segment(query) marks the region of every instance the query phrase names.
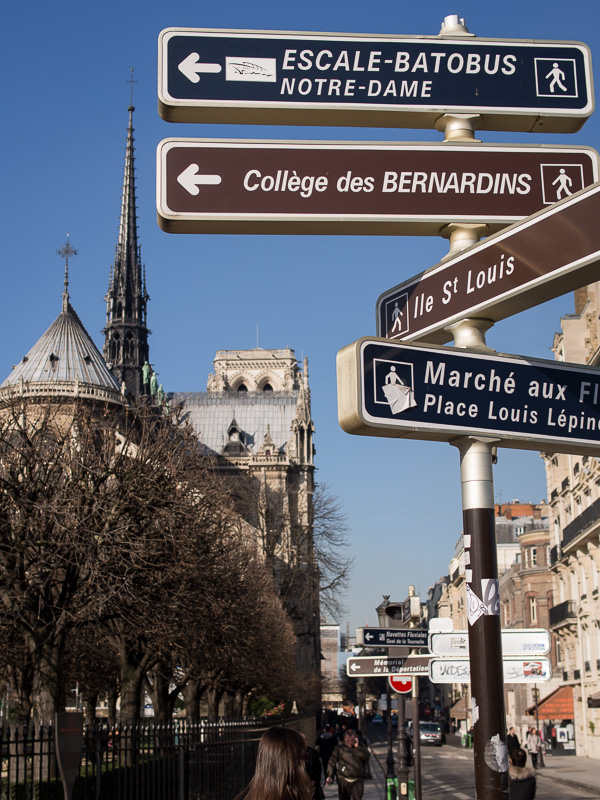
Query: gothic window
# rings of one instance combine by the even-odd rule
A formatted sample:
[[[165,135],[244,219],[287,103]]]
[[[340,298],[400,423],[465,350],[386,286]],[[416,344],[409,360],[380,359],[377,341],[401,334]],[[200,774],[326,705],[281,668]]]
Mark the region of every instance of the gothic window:
[[[128,332],[125,338],[124,345],[124,358],[130,358],[133,356],[134,346],[134,338],[132,333]]]
[[[120,356],[120,336],[116,332],[110,342],[109,355],[111,361],[114,362],[119,360]]]
[[[263,392],[273,392],[273,388],[270,383],[266,383],[263,387]]]
[[[243,383],[242,383],[237,387],[237,391],[240,392],[246,392],[248,391],[247,386]]]

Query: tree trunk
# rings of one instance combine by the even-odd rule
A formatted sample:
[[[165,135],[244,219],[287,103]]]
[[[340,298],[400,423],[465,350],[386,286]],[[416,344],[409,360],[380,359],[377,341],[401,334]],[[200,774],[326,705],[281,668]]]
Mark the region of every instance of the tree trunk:
[[[85,722],[89,725],[93,724],[96,714],[96,709],[98,698],[97,692],[90,692],[89,694],[84,692],[82,695],[83,701],[85,708]]]
[[[186,717],[188,721],[194,721],[200,719],[200,699],[204,691],[204,689],[199,680],[189,679],[182,691],[184,698]]]
[[[209,688],[207,692],[208,714],[207,712],[208,721],[213,722],[218,721],[219,704],[223,694],[223,690],[218,688]]]
[[[234,699],[233,710],[233,715],[235,719],[241,719],[244,715],[244,708],[245,692],[241,690],[238,690],[235,695]]]
[[[172,720],[174,705],[178,694],[177,690],[170,691],[170,679],[164,676],[160,663],[154,669],[149,672],[144,684],[152,701],[155,720],[165,722]]]
[[[108,696],[108,722],[111,727],[116,724],[116,707],[119,694],[118,689],[115,687],[109,691]]]
[[[62,664],[62,648],[58,644],[49,654],[38,657],[34,665],[34,720],[39,724],[47,726],[53,724],[55,711],[65,711],[65,700]]]
[[[234,696],[233,692],[227,690],[223,694],[223,715],[225,719],[232,719],[234,715]]]

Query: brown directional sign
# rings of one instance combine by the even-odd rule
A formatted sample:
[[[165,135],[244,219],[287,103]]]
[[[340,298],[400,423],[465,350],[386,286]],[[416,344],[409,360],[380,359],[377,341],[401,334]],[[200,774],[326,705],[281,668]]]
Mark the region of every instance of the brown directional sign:
[[[379,334],[398,340],[444,343],[453,338],[447,326],[467,317],[498,321],[596,280],[600,261],[600,184],[597,183],[516,224],[382,294],[377,301],[377,322]]]
[[[597,151],[587,147],[465,144],[212,140],[169,139],[159,145],[157,156],[157,208],[160,227],[169,232],[217,233],[372,234],[437,235],[448,221],[486,224],[494,232],[598,180],[600,160]]]
[[[349,676],[356,677],[368,677],[384,675],[400,674],[404,675],[427,674],[430,656],[409,656],[405,658],[399,658],[387,656],[360,656],[348,658],[346,664],[346,671]]]

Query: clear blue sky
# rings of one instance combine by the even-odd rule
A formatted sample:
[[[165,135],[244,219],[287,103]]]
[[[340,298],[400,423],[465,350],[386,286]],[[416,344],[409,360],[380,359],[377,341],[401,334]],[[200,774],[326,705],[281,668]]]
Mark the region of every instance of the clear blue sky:
[[[436,131],[197,125],[175,125],[162,121],[157,114],[157,36],[162,29],[171,26],[435,35],[445,15],[459,13],[475,35],[498,38],[573,40],[587,42],[595,58],[600,55],[600,16],[597,4],[588,0],[485,3],[479,1],[403,3],[398,0],[304,0],[300,3],[231,0],[227,3],[146,0],[12,3],[3,11],[3,43],[0,56],[3,77],[2,178],[1,201],[3,278],[0,366],[2,380],[59,313],[64,264],[55,253],[69,233],[80,254],[71,262],[71,301],[99,347],[105,316],[104,297],[117,235],[131,65],[135,68],[134,102],[140,239],[150,295],[151,358],[166,390],[204,390],[216,349],[253,348],[257,342],[264,348],[292,347],[309,361],[319,480],[329,483],[348,514],[355,567],[346,598],[350,625],[377,624],[374,609],[384,592],[402,600],[412,582],[422,594],[445,572],[462,524],[458,452],[448,445],[350,437],[337,424],[335,358],[338,349],[362,336],[375,334],[375,302],[380,293],[437,262],[447,251],[447,242],[438,238],[172,235],[159,231],[155,210],[155,152],[158,141],[170,136],[421,141],[441,139]],[[574,310],[571,294],[495,326],[487,342],[500,351],[547,357],[561,316]],[[538,454],[503,450],[494,476],[497,498],[538,501],[546,496],[544,469]],[[567,143],[600,147],[598,113],[578,133],[570,136],[480,133],[485,142]]]

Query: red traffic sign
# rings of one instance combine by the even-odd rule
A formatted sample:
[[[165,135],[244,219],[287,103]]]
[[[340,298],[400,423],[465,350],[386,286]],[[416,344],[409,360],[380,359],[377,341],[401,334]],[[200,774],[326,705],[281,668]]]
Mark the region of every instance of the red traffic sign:
[[[585,147],[430,143],[398,143],[167,139],[159,144],[157,156],[157,208],[160,227],[169,233],[348,234],[438,235],[448,221],[484,224],[493,233],[599,180],[600,158],[594,149]]]
[[[388,675],[389,684],[392,690],[398,693],[405,694],[412,692],[412,677],[408,675]]]
[[[377,321],[379,334],[391,339],[441,344],[453,339],[448,326],[467,317],[498,321],[597,280],[600,260],[600,182],[566,198],[451,258],[382,294],[377,300]]]

